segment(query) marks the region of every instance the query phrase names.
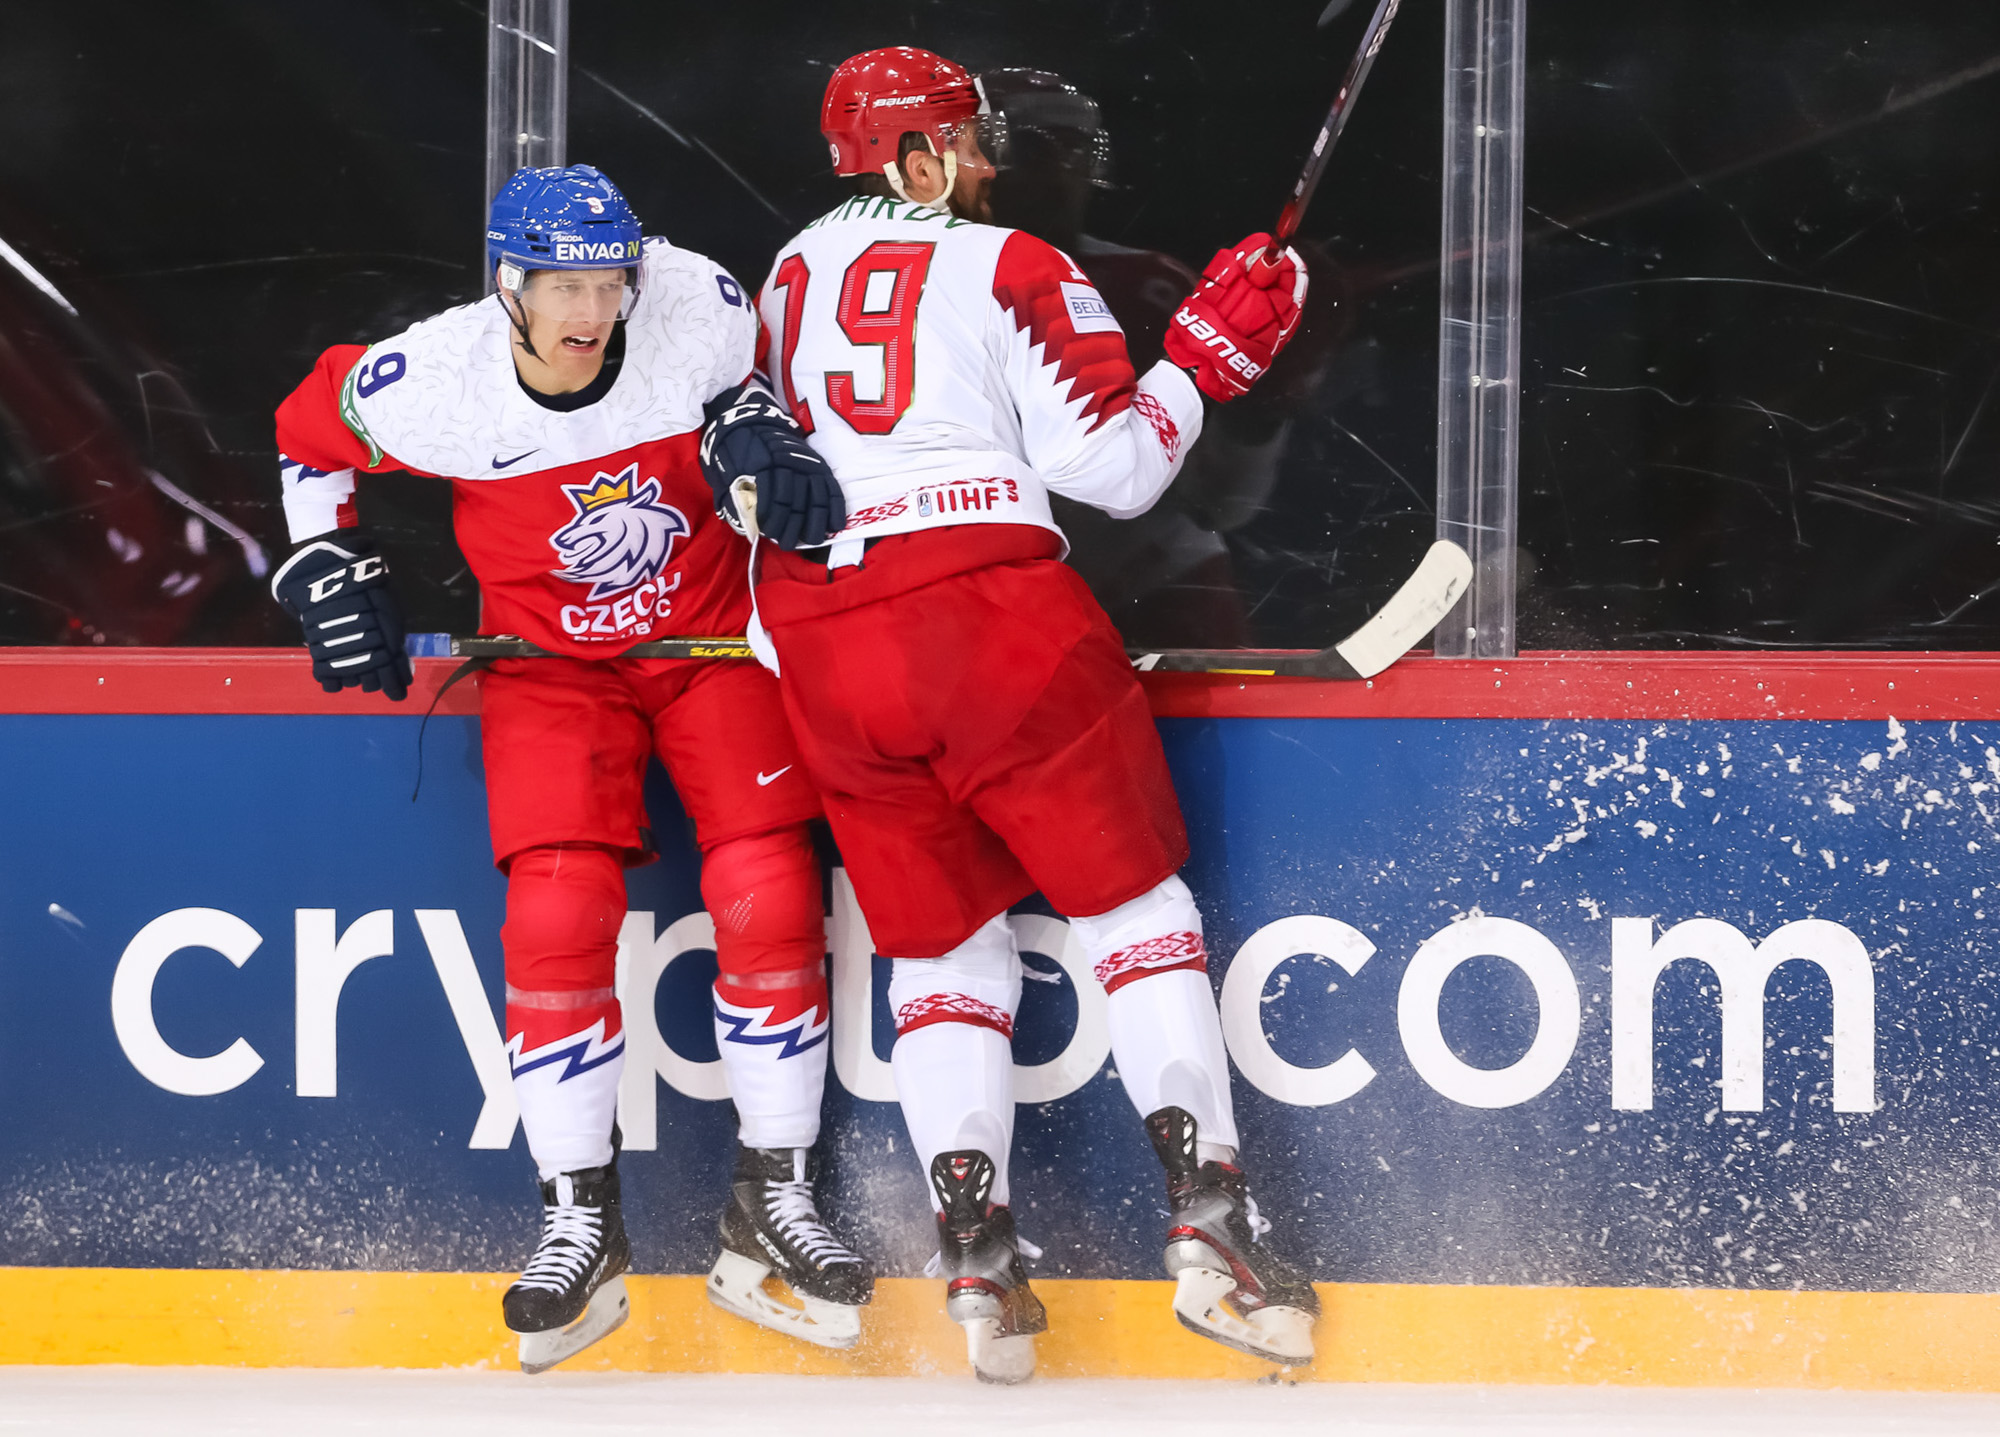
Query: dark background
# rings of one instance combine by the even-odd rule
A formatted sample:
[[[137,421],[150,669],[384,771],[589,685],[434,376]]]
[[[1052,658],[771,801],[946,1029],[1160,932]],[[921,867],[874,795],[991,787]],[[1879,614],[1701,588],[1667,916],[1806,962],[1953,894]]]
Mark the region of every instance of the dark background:
[[[1538,0],[1530,8],[1522,465],[1522,647],[2000,647],[1999,278],[2000,10],[1984,3],[1671,0],[1641,9]],[[269,414],[326,344],[374,339],[477,292],[483,198],[484,6],[464,0],[146,4],[10,6],[0,60],[0,237],[63,294],[74,317],[0,262],[0,642],[294,643],[257,574],[285,549]],[[979,69],[1018,64],[1059,71],[1099,102],[1114,153],[1114,186],[1095,195],[1091,234],[1198,268],[1215,247],[1271,220],[1367,16],[1360,0],[1320,25],[1326,0],[1277,0],[1248,12],[1185,0],[720,7],[584,0],[573,13],[570,158],[606,168],[654,229],[758,282],[780,241],[840,198],[815,127],[830,67],[863,47],[921,43]],[[1180,486],[1146,527],[1106,536],[1079,524],[1077,560],[1130,634],[1148,642],[1228,631],[1257,644],[1322,646],[1380,603],[1433,532],[1442,0],[1409,0],[1305,226],[1320,298],[1289,375],[1212,424],[1203,478]],[[364,513],[390,536],[415,629],[472,630],[477,596],[449,536],[445,485],[391,476],[365,485]]]

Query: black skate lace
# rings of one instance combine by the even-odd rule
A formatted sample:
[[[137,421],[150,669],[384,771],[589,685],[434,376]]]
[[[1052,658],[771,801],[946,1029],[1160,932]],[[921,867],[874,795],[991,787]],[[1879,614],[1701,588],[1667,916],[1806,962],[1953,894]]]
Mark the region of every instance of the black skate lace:
[[[782,1236],[801,1250],[808,1259],[822,1266],[861,1263],[859,1256],[833,1236],[817,1212],[810,1183],[806,1181],[772,1181],[767,1186],[765,1205],[767,1215]]]
[[[600,1246],[601,1210],[594,1207],[556,1205],[546,1209],[544,1227],[539,1246],[518,1282],[517,1286],[560,1292],[573,1284],[593,1261]]]

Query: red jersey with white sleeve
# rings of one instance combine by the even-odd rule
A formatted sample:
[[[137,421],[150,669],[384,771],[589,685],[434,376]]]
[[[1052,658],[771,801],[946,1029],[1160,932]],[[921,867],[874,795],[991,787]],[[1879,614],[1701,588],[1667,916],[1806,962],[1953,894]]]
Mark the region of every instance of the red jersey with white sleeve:
[[[1171,482],[1202,424],[1201,398],[1186,373],[1163,361],[1136,380],[1118,322],[1088,278],[1060,251],[1027,233],[961,220],[931,207],[885,198],[857,197],[815,222],[781,250],[761,294],[760,361],[844,489],[849,522],[833,542],[830,564],[849,562],[863,540],[926,529],[977,524],[1031,525],[1060,535],[1048,505],[1050,490],[1125,518],[1147,510]]]
[[[453,481],[455,536],[482,588],[482,632],[517,634],[552,652],[587,658],[608,658],[643,640],[668,635],[741,633],[749,614],[746,542],[717,517],[696,457],[705,403],[749,377],[758,327],[749,299],[726,271],[699,255],[650,238],[642,255],[640,293],[624,328],[623,363],[602,398],[566,412],[543,407],[522,389],[512,360],[513,323],[493,299],[445,311],[373,346],[335,346],[284,403],[276,416],[286,510],[294,541],[351,523],[355,471],[405,470]]]

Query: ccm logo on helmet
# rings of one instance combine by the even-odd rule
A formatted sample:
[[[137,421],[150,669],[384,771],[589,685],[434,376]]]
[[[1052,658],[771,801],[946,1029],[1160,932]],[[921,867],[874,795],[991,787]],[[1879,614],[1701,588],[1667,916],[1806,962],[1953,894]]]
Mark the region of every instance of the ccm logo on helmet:
[[[559,242],[555,247],[555,257],[558,262],[595,260],[620,261],[637,257],[640,247],[637,241],[624,242],[599,242],[591,243]]]
[[[1174,322],[1184,328],[1206,348],[1219,350],[1230,368],[1253,380],[1263,373],[1265,367],[1255,363],[1211,325],[1183,307],[1173,315]]]

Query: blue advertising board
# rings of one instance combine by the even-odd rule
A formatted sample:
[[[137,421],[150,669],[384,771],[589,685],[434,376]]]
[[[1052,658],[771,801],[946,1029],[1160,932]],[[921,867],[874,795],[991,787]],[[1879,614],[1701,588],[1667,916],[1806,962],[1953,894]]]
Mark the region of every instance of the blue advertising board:
[[[2000,1286],[1995,914],[2000,914],[2000,721],[1177,717],[1160,724],[1193,837],[1187,877],[1203,908],[1254,1186],[1288,1253],[1324,1281],[1983,1291]],[[0,1265],[510,1270],[526,1258],[539,1216],[499,1042],[503,881],[489,862],[475,718],[433,717],[415,801],[417,716],[0,714],[0,1086]],[[715,969],[684,820],[658,772],[648,793],[663,859],[631,874],[619,969],[631,1037],[621,1109],[628,1220],[640,1272],[701,1273],[710,1264],[733,1140],[705,995]],[[1107,1058],[1102,997],[1048,909],[1030,903],[1014,919],[1033,974],[1020,1024],[1015,1209],[1048,1277],[1157,1276],[1160,1199],[1158,1170]],[[825,1134],[835,1220],[890,1273],[915,1274],[930,1250],[929,1213],[889,1086],[886,975],[837,866],[828,878],[836,1028]]]

